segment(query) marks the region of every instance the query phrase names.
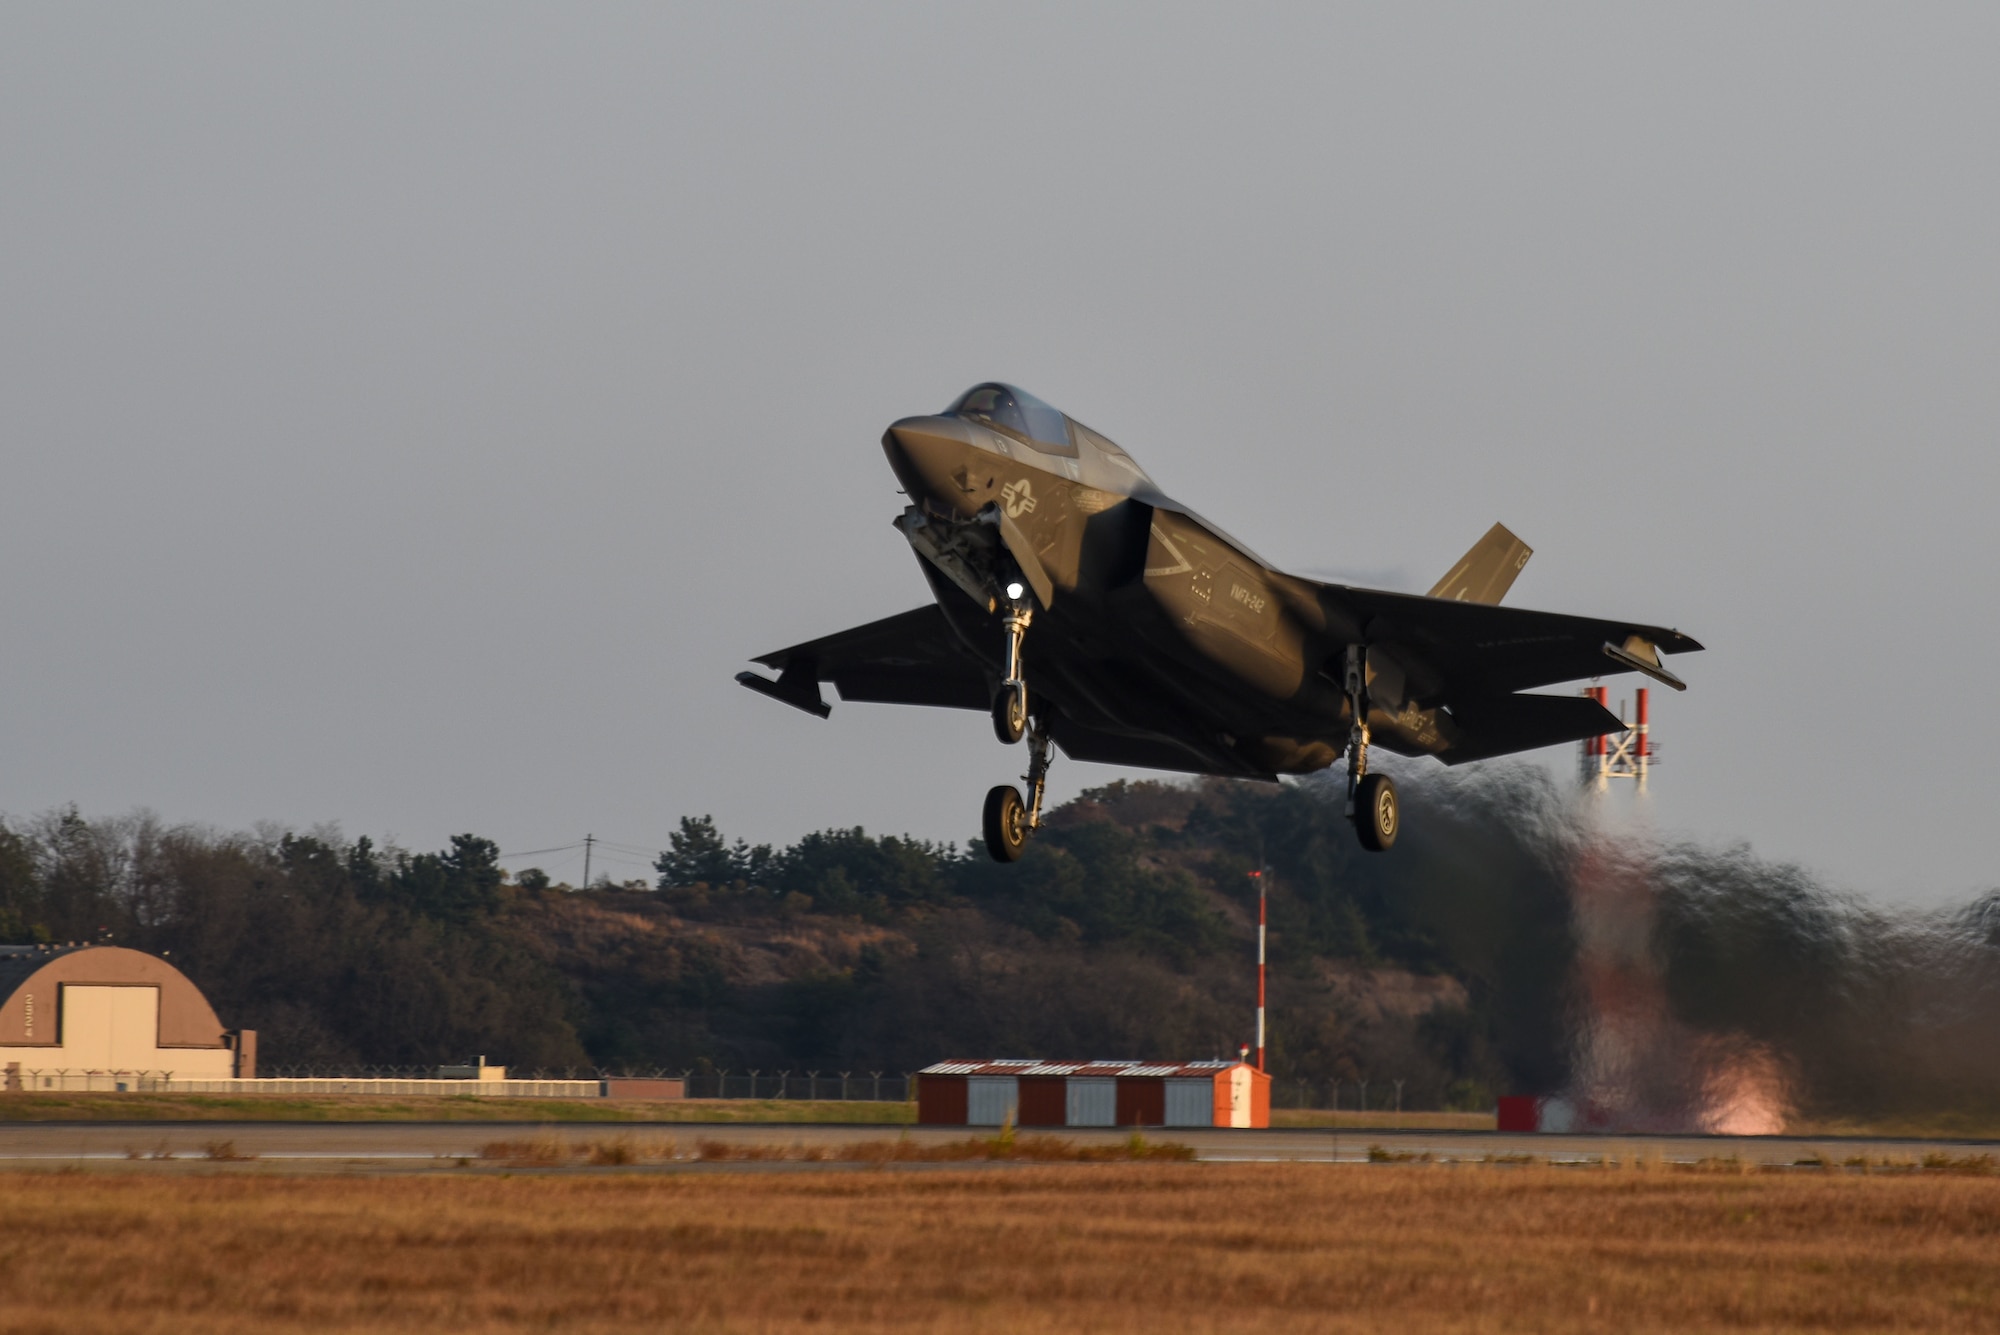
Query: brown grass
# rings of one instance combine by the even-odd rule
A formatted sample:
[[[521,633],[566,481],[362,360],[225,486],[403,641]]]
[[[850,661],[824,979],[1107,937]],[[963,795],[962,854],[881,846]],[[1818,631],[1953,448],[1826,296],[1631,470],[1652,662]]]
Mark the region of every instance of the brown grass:
[[[671,1161],[682,1156],[677,1143],[671,1139],[623,1135],[586,1142],[570,1141],[546,1131],[523,1139],[493,1141],[482,1146],[478,1156],[483,1160],[518,1166],[625,1166],[653,1162]]]
[[[418,1175],[288,1177],[259,1167],[138,1169],[0,1176],[0,1332],[701,1331],[905,1330],[954,1332],[1123,1331],[1992,1331],[2000,1321],[2000,1178],[1931,1173],[1753,1172],[1349,1165],[1057,1165],[981,1170],[510,1175],[480,1168]]]
[[[841,1162],[866,1164],[1000,1162],[1048,1163],[1187,1162],[1196,1157],[1193,1148],[1178,1143],[1149,1141],[1137,1133],[1120,1142],[1079,1144],[1064,1138],[1042,1135],[1017,1136],[1004,1130],[997,1136],[920,1144],[904,1138],[833,1145],[806,1143],[751,1143],[699,1138],[688,1148],[671,1139],[621,1137],[587,1142],[567,1140],[545,1131],[526,1138],[488,1142],[479,1151],[480,1160],[524,1167],[624,1166],[687,1160],[705,1162]]]

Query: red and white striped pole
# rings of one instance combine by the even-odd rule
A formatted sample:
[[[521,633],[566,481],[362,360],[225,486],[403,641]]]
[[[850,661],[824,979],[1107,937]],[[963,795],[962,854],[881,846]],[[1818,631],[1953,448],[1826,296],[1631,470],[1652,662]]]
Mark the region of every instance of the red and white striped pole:
[[[1649,731],[1649,691],[1642,687],[1636,689],[1636,719],[1634,757],[1638,790],[1646,791],[1650,752]]]
[[[1255,1040],[1257,1069],[1261,1072],[1265,1070],[1266,959],[1267,908],[1266,869],[1261,868],[1251,875],[1257,880],[1259,893],[1256,1028]]]

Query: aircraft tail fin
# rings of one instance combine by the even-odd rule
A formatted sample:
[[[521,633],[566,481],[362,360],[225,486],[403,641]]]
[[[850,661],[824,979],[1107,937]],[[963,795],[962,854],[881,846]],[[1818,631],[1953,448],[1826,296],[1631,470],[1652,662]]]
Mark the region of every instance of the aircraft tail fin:
[[[1429,592],[1429,597],[1487,604],[1499,604],[1533,551],[1502,524],[1496,523],[1452,568]]]

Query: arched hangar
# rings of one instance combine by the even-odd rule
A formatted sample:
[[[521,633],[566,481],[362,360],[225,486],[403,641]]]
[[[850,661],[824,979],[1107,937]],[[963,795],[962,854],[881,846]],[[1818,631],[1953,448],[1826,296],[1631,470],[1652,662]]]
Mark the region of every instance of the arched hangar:
[[[23,1088],[36,1073],[128,1073],[187,1080],[254,1076],[255,1031],[227,1031],[197,986],[165,959],[132,949],[106,945],[71,946],[0,946],[0,1061],[9,1088]]]

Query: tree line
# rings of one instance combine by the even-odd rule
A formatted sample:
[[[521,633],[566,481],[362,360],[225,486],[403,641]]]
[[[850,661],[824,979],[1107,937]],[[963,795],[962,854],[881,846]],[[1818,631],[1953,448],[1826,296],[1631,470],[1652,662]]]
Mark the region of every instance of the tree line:
[[[783,848],[729,840],[706,815],[681,818],[647,883],[571,888],[534,869],[509,877],[491,840],[465,833],[435,852],[413,852],[326,830],[228,832],[134,816],[88,820],[72,808],[0,825],[0,940],[109,940],[166,955],[204,989],[228,1024],[257,1029],[267,1064],[430,1064],[485,1053],[523,1068],[912,1069],[946,1056],[1199,1057],[1230,1055],[1250,1039],[1255,868],[1270,868],[1272,1069],[1282,1082],[1405,1080],[1407,1103],[1482,1105],[1497,1092],[1562,1088],[1578,1055],[1577,864],[1590,850],[1569,794],[1536,768],[1500,766],[1478,773],[1413,772],[1405,781],[1406,836],[1388,857],[1361,854],[1342,818],[1337,784],[1112,783],[1055,810],[1021,863],[996,865],[972,848],[850,829],[809,832]],[[2000,1075],[1963,1045],[2000,1012],[2000,898],[1925,922],[1872,918],[1792,869],[1677,845],[1639,869],[1659,905],[1650,945],[1666,1001],[1684,1023],[1752,1038],[1785,1054],[1807,1104],[1991,1098]]]

